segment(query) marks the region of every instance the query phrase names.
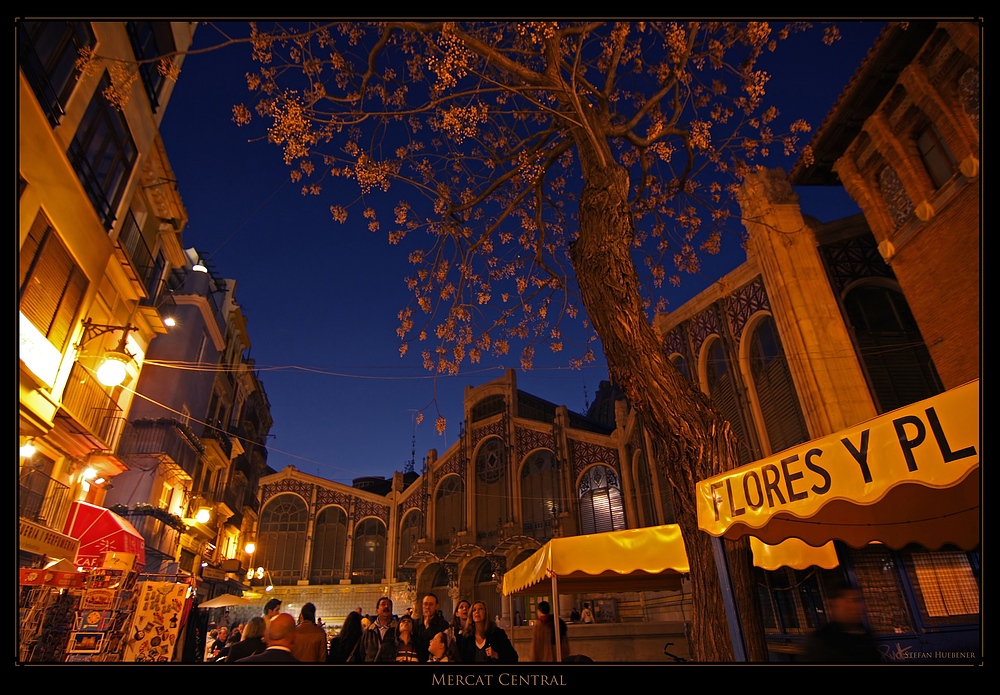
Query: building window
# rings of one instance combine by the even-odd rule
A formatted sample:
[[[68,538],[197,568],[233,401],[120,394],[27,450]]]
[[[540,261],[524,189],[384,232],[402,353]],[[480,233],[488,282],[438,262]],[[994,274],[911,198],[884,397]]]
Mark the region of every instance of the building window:
[[[655,500],[655,493],[652,475],[644,453],[640,450],[635,453],[634,468],[635,478],[637,482],[639,501],[639,507],[642,517],[641,526],[653,526],[659,523]]]
[[[928,124],[917,136],[916,141],[922,162],[936,189],[940,188],[951,179],[955,168],[955,160],[936,127],[932,124]]]
[[[895,554],[884,545],[869,545],[859,549],[847,548],[853,566],[858,585],[863,597],[867,617],[873,633],[877,635],[884,634],[890,635],[907,634],[915,632],[913,621],[909,611],[902,584]]]
[[[405,561],[418,550],[418,543],[423,533],[423,513],[418,509],[413,509],[408,512],[404,518],[400,532],[400,553],[399,557],[401,562]]]
[[[809,436],[786,359],[772,317],[767,316],[757,322],[750,337],[749,354],[749,366],[753,385],[769,444],[769,454],[780,451],[809,440]]]
[[[741,416],[737,390],[737,383],[722,341],[717,337],[712,339],[706,352],[706,375],[708,392],[714,406],[728,422],[739,443],[738,455],[740,464],[747,464],[756,458],[746,442],[748,441]]]
[[[475,493],[477,540],[482,547],[490,548],[495,547],[498,537],[498,528],[506,521],[507,515],[506,510],[507,490],[505,446],[499,437],[489,437],[481,444],[476,457],[476,482]]]
[[[504,412],[505,404],[503,395],[493,395],[485,398],[480,401],[472,408],[471,415],[471,421],[476,422]]]
[[[381,520],[369,517],[356,526],[354,534],[354,545],[351,572],[352,583],[372,584],[380,582],[385,575],[386,529]]]
[[[452,542],[454,534],[465,529],[465,494],[463,482],[458,476],[452,475],[445,477],[438,489],[435,499],[435,537],[437,546],[447,546]]]
[[[273,581],[278,584],[292,584],[301,579],[308,521],[307,506],[301,498],[293,494],[281,494],[269,501],[261,514],[259,527],[260,531],[258,542],[261,549],[262,565],[269,571]]]
[[[687,361],[684,357],[678,354],[676,354],[670,357],[670,362],[686,379],[691,380],[690,372]]]
[[[943,389],[915,320],[902,293],[892,288],[879,284],[864,284],[855,287],[844,298],[845,311],[879,413],[884,413],[936,395]]]
[[[75,317],[85,295],[89,282],[45,216],[39,212],[20,251],[20,271],[19,294],[20,311],[59,352],[64,349],[73,329]]]
[[[159,100],[166,78],[159,70],[159,59],[172,53],[176,50],[170,22],[126,22],[126,29],[136,58],[139,62],[138,69],[145,91],[149,99],[152,110],[155,114],[159,106]]]
[[[579,487],[581,533],[587,534],[627,529],[622,495],[615,471],[607,466],[599,465],[591,468],[585,473]]]
[[[553,521],[558,513],[557,504],[558,496],[558,475],[556,470],[554,453],[546,448],[529,454],[522,467],[521,474],[521,510],[524,534],[542,543],[552,538],[553,532]]]
[[[75,65],[82,49],[95,47],[96,40],[89,22],[23,21],[18,24],[18,48],[21,68],[48,120],[53,127],[59,124],[70,96],[81,74]]]
[[[114,226],[117,208],[122,199],[137,158],[137,150],[123,114],[106,99],[103,92],[111,85],[106,72],[102,77],[94,96],[69,147],[68,156],[104,227],[109,230]]]
[[[310,583],[329,584],[344,578],[344,569],[346,558],[347,536],[347,516],[342,508],[333,506],[322,510],[316,520],[314,535],[313,555],[311,564]]]

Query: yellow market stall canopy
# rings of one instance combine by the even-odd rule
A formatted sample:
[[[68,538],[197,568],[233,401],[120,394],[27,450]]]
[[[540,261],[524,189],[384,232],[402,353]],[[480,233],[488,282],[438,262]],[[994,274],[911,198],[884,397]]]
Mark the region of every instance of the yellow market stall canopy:
[[[561,590],[569,592],[612,590],[618,591],[679,589],[681,575],[689,572],[689,565],[679,527],[675,524],[552,539],[527,559],[503,575],[503,595],[520,592],[550,579],[552,574],[556,575]]]
[[[897,549],[913,541],[933,550],[949,543],[973,550],[980,541],[980,386],[979,379],[946,392],[698,483],[698,527],[712,535],[734,539],[749,534],[772,546],[794,537],[816,547],[839,539],[856,548],[876,540]]]

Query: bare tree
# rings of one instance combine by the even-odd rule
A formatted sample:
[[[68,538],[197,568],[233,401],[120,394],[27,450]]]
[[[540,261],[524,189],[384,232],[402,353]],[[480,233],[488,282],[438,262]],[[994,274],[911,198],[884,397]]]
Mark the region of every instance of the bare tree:
[[[355,209],[371,231],[386,230],[392,243],[406,242],[414,272],[406,280],[414,301],[400,313],[401,355],[416,344],[428,369],[449,374],[489,353],[504,355],[517,342],[522,366],[530,369],[536,349],[564,350],[563,322],[575,318],[600,339],[612,378],[643,417],[662,455],[690,561],[694,607],[692,649],[698,661],[730,661],[733,655],[710,539],[697,529],[695,483],[737,465],[737,443],[730,427],[700,390],[671,366],[651,325],[650,313],[666,306],[668,288],[699,268],[702,254],[718,252],[725,230],[734,228],[735,193],[742,179],[772,152],[793,153],[807,124],[795,121],[784,134],[772,131],[779,112],[764,99],[767,75],[756,66],[759,58],[802,24],[775,28],[764,22],[348,23],[252,26],[251,41],[260,70],[247,76],[252,98],[234,109],[234,118],[244,126],[259,116],[305,195],[330,195],[332,218],[343,223]],[[726,544],[751,660],[767,659],[746,541]],[[576,366],[594,358],[589,342],[568,359]]]

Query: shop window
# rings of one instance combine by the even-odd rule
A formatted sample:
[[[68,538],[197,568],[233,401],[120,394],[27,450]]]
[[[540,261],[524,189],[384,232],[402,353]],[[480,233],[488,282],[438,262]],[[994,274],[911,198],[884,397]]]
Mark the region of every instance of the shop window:
[[[966,553],[959,551],[914,551],[903,553],[904,562],[925,625],[937,626],[978,622],[980,613],[979,586]]]
[[[94,48],[96,41],[90,22],[23,21],[18,23],[18,50],[21,69],[30,85],[50,124],[54,127],[59,124],[65,113],[65,108],[81,74],[76,65],[81,49]]]
[[[71,163],[102,224],[109,230],[114,226],[118,206],[121,201],[137,159],[137,150],[124,115],[104,97],[104,91],[112,85],[106,72],[102,77],[93,98],[69,147],[68,154]]]
[[[746,464],[757,458],[746,443],[748,441],[741,416],[737,389],[736,376],[731,368],[722,339],[714,338],[708,346],[706,372],[708,392],[714,406],[728,422],[739,443],[738,455],[740,464]]]
[[[885,546],[877,545],[870,545],[860,549],[848,549],[858,585],[863,597],[866,615],[873,633],[877,635],[909,634],[915,632],[914,625],[900,579],[900,572],[895,554]]]
[[[85,295],[89,282],[45,216],[39,212],[20,251],[20,278],[19,289],[20,311],[59,352],[64,349],[74,326],[74,320]]]

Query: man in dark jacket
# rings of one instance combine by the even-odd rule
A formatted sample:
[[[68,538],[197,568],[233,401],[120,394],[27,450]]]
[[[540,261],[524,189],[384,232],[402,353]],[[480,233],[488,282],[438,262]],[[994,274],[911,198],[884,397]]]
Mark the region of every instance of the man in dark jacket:
[[[533,629],[531,651],[532,649],[532,662],[557,662],[555,630],[555,618],[551,613],[550,604],[546,601],[540,601],[537,606],[538,618]],[[560,642],[559,647],[561,660],[566,661],[569,656],[569,643],[567,635],[567,626],[563,620],[558,619]]]
[[[806,661],[814,663],[838,663],[845,664],[880,663],[884,662],[872,635],[863,622],[863,604],[860,590],[846,584],[841,584],[833,588],[829,602],[829,621],[810,635],[806,643]]]
[[[415,625],[413,638],[419,661],[424,663],[428,660],[430,640],[437,634],[448,629],[450,625],[440,612],[438,599],[435,593],[427,593],[424,597],[422,603],[423,618]]]
[[[377,602],[375,618],[362,635],[360,648],[364,655],[365,663],[374,663],[384,640],[394,640],[394,631],[397,624],[392,613],[393,601],[387,597],[381,597]]]
[[[236,663],[246,664],[251,663],[301,663],[292,654],[291,649],[295,642],[296,632],[295,620],[290,614],[280,613],[272,618],[267,627],[265,640],[268,646],[265,651],[240,659]]]

